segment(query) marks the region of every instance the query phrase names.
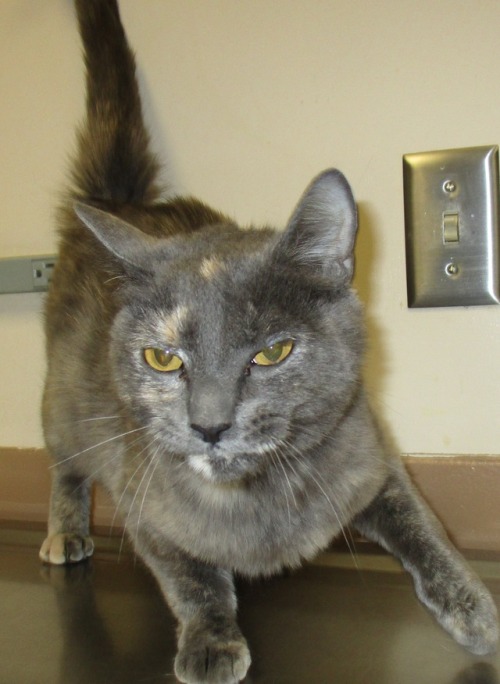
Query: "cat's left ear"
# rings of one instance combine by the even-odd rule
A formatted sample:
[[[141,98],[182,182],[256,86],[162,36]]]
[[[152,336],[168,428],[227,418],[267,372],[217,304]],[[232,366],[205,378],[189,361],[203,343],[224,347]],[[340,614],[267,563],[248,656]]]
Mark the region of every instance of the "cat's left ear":
[[[339,170],[331,169],[322,173],[313,180],[304,193],[291,217],[287,226],[276,248],[275,256],[301,268],[310,269],[311,273],[325,277],[339,284],[350,284],[354,270],[354,257],[353,253],[357,228],[357,209],[351,189],[343,174]]]
[[[142,270],[147,266],[148,256],[154,248],[158,246],[159,239],[146,234],[132,225],[108,212],[97,208],[91,205],[80,202],[74,202],[74,209],[79,218],[91,231],[101,243],[105,247],[118,258],[129,265]]]

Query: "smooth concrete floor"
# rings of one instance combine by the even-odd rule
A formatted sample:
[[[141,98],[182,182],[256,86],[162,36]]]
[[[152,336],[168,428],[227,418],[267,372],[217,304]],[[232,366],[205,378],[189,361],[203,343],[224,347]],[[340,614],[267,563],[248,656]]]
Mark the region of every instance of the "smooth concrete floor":
[[[348,554],[332,551],[300,571],[264,581],[239,584],[240,624],[249,642],[254,660],[246,684],[500,684],[500,656],[476,658],[459,647],[442,631],[415,598],[409,577],[388,556],[359,553],[356,567]],[[0,535],[0,684],[150,684],[175,682],[172,665],[175,652],[175,624],[152,578],[128,552],[118,554],[115,542],[99,541],[94,558],[90,562],[65,568],[41,566],[36,551],[44,533],[2,529]],[[500,562],[486,560],[471,562],[500,602]]]

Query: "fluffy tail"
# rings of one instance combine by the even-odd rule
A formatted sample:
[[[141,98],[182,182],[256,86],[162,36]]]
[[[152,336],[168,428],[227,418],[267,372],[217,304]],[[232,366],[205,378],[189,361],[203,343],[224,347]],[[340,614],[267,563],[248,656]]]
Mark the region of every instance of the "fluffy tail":
[[[158,193],[155,183],[159,165],[149,150],[149,135],[144,124],[136,74],[136,68],[134,56],[130,48],[122,25],[116,0],[75,0],[80,32],[83,44],[86,69],[87,100],[85,121],[78,132],[78,152],[72,172],[75,187],[73,192],[77,197],[100,201],[107,201],[117,205],[127,203],[135,204],[153,201]]]

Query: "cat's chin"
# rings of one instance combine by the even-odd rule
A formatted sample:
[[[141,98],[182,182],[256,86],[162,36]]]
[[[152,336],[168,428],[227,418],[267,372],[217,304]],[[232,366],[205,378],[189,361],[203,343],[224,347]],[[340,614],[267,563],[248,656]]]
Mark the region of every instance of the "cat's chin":
[[[190,454],[187,459],[187,463],[192,470],[205,481],[214,485],[231,485],[236,486],[241,482],[254,474],[240,462],[236,463],[234,458],[219,456],[215,458],[205,454]]]
[[[196,454],[188,456],[188,464],[197,474],[202,476],[206,480],[211,482],[215,481],[214,476],[213,469],[210,464],[206,455],[202,454]]]

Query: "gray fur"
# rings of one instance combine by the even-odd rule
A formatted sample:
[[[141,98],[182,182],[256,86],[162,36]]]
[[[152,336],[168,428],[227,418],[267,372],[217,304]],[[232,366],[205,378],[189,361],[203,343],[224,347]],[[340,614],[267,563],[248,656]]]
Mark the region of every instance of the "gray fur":
[[[152,570],[181,626],[175,672],[180,682],[229,684],[243,679],[250,664],[249,649],[237,626],[233,574],[268,575],[312,557],[350,524],[394,553],[414,577],[417,595],[455,639],[477,654],[492,652],[497,642],[496,609],[488,592],[468,568],[413,489],[398,458],[386,449],[366,400],[361,381],[363,326],[360,306],[351,286],[357,212],[350,188],[341,173],[330,169],[316,178],[300,200],[285,231],[241,229],[222,214],[189,197],[158,200],[155,159],[149,151],[135,77],[135,64],[122,28],[115,0],[76,0],[87,70],[87,118],[79,133],[79,146],[72,172],[73,183],[60,209],[60,256],[46,306],[48,369],[43,408],[45,439],[54,461],[49,533],[40,553],[46,563],[78,562],[92,554],[88,517],[91,481],[98,480],[110,492],[136,550]],[[181,358],[184,367],[172,373],[158,372],[145,363],[144,348],[170,349]],[[284,340],[293,340],[293,352],[278,365],[260,366],[251,362],[263,348]]]

